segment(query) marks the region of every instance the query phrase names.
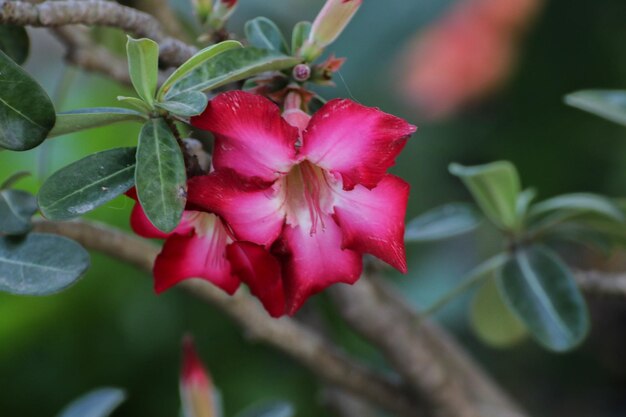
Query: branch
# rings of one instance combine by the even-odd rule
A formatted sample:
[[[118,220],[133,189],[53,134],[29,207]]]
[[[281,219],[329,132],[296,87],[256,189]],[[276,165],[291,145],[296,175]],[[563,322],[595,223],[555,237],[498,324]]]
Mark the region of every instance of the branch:
[[[579,270],[575,272],[575,278],[580,288],[587,293],[602,295],[617,296],[626,297],[626,274],[622,273],[616,273],[592,270],[588,271]]]
[[[196,52],[196,48],[166,34],[158,21],[151,15],[117,3],[100,0],[81,1],[73,0],[48,1],[38,4],[33,4],[21,1],[12,1],[0,0],[0,24],[10,24],[22,26],[47,27],[56,27],[75,24],[83,24],[91,26],[105,26],[118,28],[137,37],[147,37],[160,44],[160,58],[162,62],[172,66],[179,66]]]
[[[188,280],[178,285],[194,295],[218,307],[241,325],[247,334],[258,340],[265,342],[292,356],[324,380],[348,391],[401,416],[408,417],[419,417],[416,404],[398,381],[375,372],[355,361],[309,328],[302,325],[290,318],[274,319],[270,318],[260,304],[250,296],[241,290],[234,296],[228,295],[206,281],[198,280]],[[41,232],[54,233],[74,239],[89,249],[98,251],[147,271],[151,271],[155,257],[159,253],[159,248],[140,238],[91,222],[80,222],[56,223],[41,221],[36,223],[35,229]]]

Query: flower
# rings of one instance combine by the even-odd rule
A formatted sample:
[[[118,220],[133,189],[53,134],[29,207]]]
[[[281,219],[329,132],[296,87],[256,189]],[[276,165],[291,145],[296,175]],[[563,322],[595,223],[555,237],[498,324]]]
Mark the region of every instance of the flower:
[[[186,417],[214,417],[219,415],[216,401],[215,400],[214,386],[210,376],[203,364],[196,351],[192,336],[186,336],[183,341],[183,358],[180,379],[180,390],[183,409],[183,415]]]
[[[400,178],[386,173],[416,128],[405,121],[374,108],[368,108],[348,100],[332,100],[311,117],[300,110],[287,110],[281,118],[279,107],[266,98],[239,91],[222,93],[210,102],[203,114],[192,118],[192,125],[212,132],[216,138],[213,161],[215,171],[206,176],[195,177],[189,181],[189,202],[196,207],[215,213],[225,220],[237,239],[262,246],[280,262],[280,275],[271,277],[272,286],[282,281],[286,313],[294,314],[308,297],[334,283],[354,283],[362,272],[362,253],[371,253],[404,273],[407,269],[403,239],[405,214],[410,186]],[[249,286],[259,288],[267,287],[268,274],[258,273],[245,278]],[[260,298],[267,306],[274,294],[268,290]]]

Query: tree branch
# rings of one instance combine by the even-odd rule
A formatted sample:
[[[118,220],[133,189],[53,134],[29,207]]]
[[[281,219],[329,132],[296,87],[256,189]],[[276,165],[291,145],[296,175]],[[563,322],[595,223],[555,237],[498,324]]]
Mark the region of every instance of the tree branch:
[[[21,1],[12,1],[0,0],[0,24],[10,24],[22,26],[47,27],[56,27],[75,24],[83,24],[91,26],[105,26],[118,28],[137,37],[147,37],[160,44],[160,58],[162,62],[172,66],[179,66],[196,52],[197,48],[167,35],[158,21],[151,15],[117,3],[100,0],[79,1],[73,0],[48,1],[38,4],[33,4]]]
[[[240,324],[247,334],[256,339],[267,343],[290,355],[323,379],[400,416],[409,417],[420,416],[415,400],[406,391],[399,380],[375,372],[355,361],[315,332],[290,318],[274,319],[270,318],[259,303],[245,292],[240,291],[234,296],[228,295],[206,281],[196,280],[188,280],[178,285],[197,297],[215,305]],[[104,225],[88,222],[54,223],[40,220],[35,226],[36,231],[59,234],[74,239],[89,249],[98,251],[147,271],[151,271],[154,260],[160,249],[142,239],[110,228]]]

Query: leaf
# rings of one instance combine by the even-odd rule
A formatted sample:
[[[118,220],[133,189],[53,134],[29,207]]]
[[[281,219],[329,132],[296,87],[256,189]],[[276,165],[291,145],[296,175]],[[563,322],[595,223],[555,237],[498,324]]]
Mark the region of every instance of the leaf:
[[[198,52],[174,71],[163,84],[160,89],[158,94],[158,98],[161,99],[174,83],[185,76],[196,68],[218,55],[228,50],[243,47],[238,41],[228,40],[207,47]]]
[[[284,402],[274,402],[259,406],[255,406],[248,409],[238,414],[238,417],[293,417],[295,414],[295,412],[292,405],[288,403]]]
[[[477,228],[482,220],[480,215],[472,205],[463,203],[453,203],[432,209],[412,220],[407,225],[405,235],[405,242],[425,242],[448,238],[468,232]]]
[[[450,172],[454,175],[460,177],[472,194],[475,200],[487,217],[497,226],[506,230],[516,229],[519,225],[520,220],[517,214],[517,203],[520,192],[520,181],[515,167],[509,161],[501,161],[472,167],[465,167],[458,164],[450,164]]]
[[[149,113],[153,110],[151,107],[142,100],[135,97],[117,96],[117,100],[127,104],[140,112]]]
[[[573,348],[581,342],[589,331],[589,320],[586,305],[575,283],[571,272],[558,256],[546,247],[536,245],[531,247],[517,250],[514,257],[505,264],[498,274],[498,285],[508,305],[537,341],[550,350],[565,351]]]
[[[173,84],[171,88],[165,96],[168,99],[184,92],[193,91],[206,91],[253,76],[260,73],[273,70],[283,70],[294,66],[299,63],[299,59],[291,57],[272,51],[250,47],[238,49],[232,49],[218,55],[213,59],[207,61],[193,70]]]
[[[185,206],[186,198],[186,176],[184,160],[180,149],[175,138],[164,119],[153,119],[146,123],[140,133],[136,158],[137,164],[135,174],[135,180],[138,198],[147,216],[154,226],[166,233],[172,231],[179,223]]]
[[[558,196],[541,202],[534,205],[529,212],[530,216],[536,219],[551,213],[564,211],[576,214],[594,214],[619,222],[624,222],[624,215],[618,205],[606,197],[589,193],[572,193]]]
[[[480,288],[472,301],[470,315],[470,321],[473,329],[478,337],[487,344],[494,347],[501,348],[509,347],[518,343],[525,338],[528,333],[522,322],[509,310],[497,289],[496,281],[493,279],[489,279]]]
[[[289,48],[283,34],[275,23],[266,17],[258,17],[249,21],[245,25],[245,35],[251,45],[263,49],[279,52],[285,54],[289,54]]]
[[[23,64],[27,59],[30,47],[30,43],[28,35],[24,27],[11,25],[0,25],[0,50],[6,54],[14,61],[18,64]]]
[[[74,401],[61,412],[57,417],[108,417],[126,398],[124,391],[116,388],[100,388],[85,395]]]
[[[67,220],[84,214],[110,201],[130,189],[134,183],[135,159],[136,148],[119,148],[97,153],[75,162],[58,171],[45,181],[39,192],[38,198],[39,206],[43,215],[47,218],[53,220]]]
[[[584,90],[569,94],[565,98],[566,104],[623,125],[626,125],[626,90]]]
[[[308,37],[311,31],[312,24],[307,21],[301,21],[296,24],[293,29],[292,34],[292,39],[291,50],[294,55],[298,54],[299,49],[300,49]]]
[[[47,295],[58,292],[75,283],[89,267],[90,262],[88,253],[76,242],[61,236],[35,233],[30,233],[22,239],[7,237],[0,237],[0,290],[14,294],[25,295]]]
[[[127,121],[138,121],[145,122],[146,118],[142,113],[130,109],[111,107],[103,107],[99,108],[87,108],[63,112],[56,115],[57,120],[55,126],[47,137],[53,137],[116,123]]]
[[[0,191],[0,234],[13,235],[17,235],[27,233],[31,228],[31,219],[38,209],[36,198],[32,194],[19,190],[6,189]]]
[[[43,142],[54,125],[55,121],[55,112],[52,103],[44,90],[20,66],[15,63],[6,55],[0,51],[0,97],[0,147],[11,150],[20,151],[32,149]]]
[[[171,98],[165,102],[156,103],[156,106],[176,115],[184,117],[191,117],[202,113],[205,109],[208,103],[208,97],[204,93],[197,91],[191,91],[183,93]]]
[[[134,39],[128,36],[127,47],[127,54],[131,81],[137,93],[142,100],[152,106],[154,102],[158,80],[158,69],[159,47],[157,43],[149,39]]]

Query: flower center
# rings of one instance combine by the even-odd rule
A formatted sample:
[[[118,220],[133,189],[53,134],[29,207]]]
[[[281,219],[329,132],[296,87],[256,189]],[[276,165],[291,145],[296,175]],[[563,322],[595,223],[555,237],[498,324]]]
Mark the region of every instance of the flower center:
[[[284,179],[283,188],[286,193],[285,200],[286,206],[287,224],[294,226],[299,226],[305,229],[309,228],[309,232],[312,236],[320,226],[323,231],[325,227],[324,221],[327,215],[332,212],[333,202],[333,195],[331,186],[334,181],[330,175],[322,169],[306,160],[293,167]]]

